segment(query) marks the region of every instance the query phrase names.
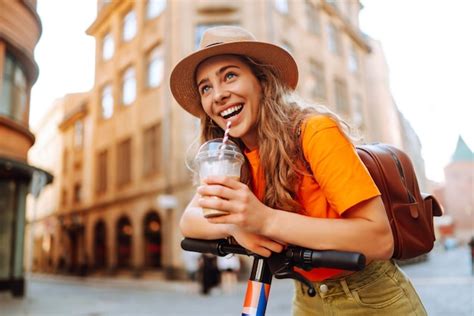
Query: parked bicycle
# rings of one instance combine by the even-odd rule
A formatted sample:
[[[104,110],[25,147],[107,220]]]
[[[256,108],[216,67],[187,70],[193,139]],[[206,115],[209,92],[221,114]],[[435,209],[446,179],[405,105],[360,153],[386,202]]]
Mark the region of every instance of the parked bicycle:
[[[211,254],[219,256],[225,256],[229,254],[235,254],[251,256],[254,258],[245,296],[242,311],[242,316],[264,316],[268,301],[272,278],[283,279],[294,279],[306,285],[308,289],[307,292],[309,296],[315,296],[317,292],[312,283],[303,276],[294,270],[295,267],[307,270],[318,267],[335,268],[353,271],[357,271],[362,270],[365,266],[365,256],[361,253],[327,250],[322,251],[293,246],[288,246],[282,253],[274,253],[268,258],[257,255],[251,252],[239,245],[232,239],[205,240],[186,238],[180,243],[183,250]]]

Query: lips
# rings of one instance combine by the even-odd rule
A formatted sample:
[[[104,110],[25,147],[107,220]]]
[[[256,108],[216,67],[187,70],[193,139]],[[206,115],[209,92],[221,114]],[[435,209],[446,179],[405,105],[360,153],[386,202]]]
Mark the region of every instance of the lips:
[[[243,104],[239,104],[228,108],[220,113],[220,116],[224,118],[224,119],[228,119],[240,113],[242,110],[244,106]]]

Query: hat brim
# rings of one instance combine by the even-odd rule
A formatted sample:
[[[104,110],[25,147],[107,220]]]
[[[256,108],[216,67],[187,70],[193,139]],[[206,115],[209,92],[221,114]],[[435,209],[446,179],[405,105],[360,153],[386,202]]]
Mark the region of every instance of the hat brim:
[[[296,62],[289,52],[278,46],[270,43],[251,41],[239,41],[214,45],[191,54],[180,61],[174,68],[170,77],[170,85],[171,91],[177,102],[188,112],[197,117],[201,117],[204,113],[200,102],[200,98],[195,80],[195,71],[198,65],[205,60],[213,56],[229,54],[248,56],[257,62],[262,64],[271,65],[280,81],[290,89],[295,90],[298,80],[298,70]]]

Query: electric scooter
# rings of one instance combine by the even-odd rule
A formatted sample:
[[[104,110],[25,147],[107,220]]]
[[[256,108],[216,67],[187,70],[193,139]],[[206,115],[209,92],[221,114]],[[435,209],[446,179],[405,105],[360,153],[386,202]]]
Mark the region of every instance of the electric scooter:
[[[294,279],[306,285],[308,295],[314,297],[317,293],[312,283],[302,275],[294,270],[295,267],[307,270],[318,267],[333,268],[355,271],[362,270],[365,266],[366,259],[364,255],[360,253],[329,250],[315,250],[294,246],[288,246],[282,253],[274,253],[269,257],[263,257],[253,253],[236,243],[233,238],[213,240],[205,240],[186,238],[181,241],[182,249],[188,251],[211,254],[219,256],[225,256],[229,254],[235,254],[253,256],[253,263],[250,276],[247,284],[247,288],[243,305],[242,316],[264,316],[268,301],[272,278],[283,279]]]

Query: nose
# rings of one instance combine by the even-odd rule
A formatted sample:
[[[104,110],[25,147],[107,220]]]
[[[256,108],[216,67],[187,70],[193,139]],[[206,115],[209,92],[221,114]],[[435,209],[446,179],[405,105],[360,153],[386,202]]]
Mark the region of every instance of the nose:
[[[213,98],[215,103],[217,104],[221,104],[225,102],[229,97],[230,96],[230,92],[228,90],[221,86],[216,86],[218,87],[214,87],[214,93]]]

